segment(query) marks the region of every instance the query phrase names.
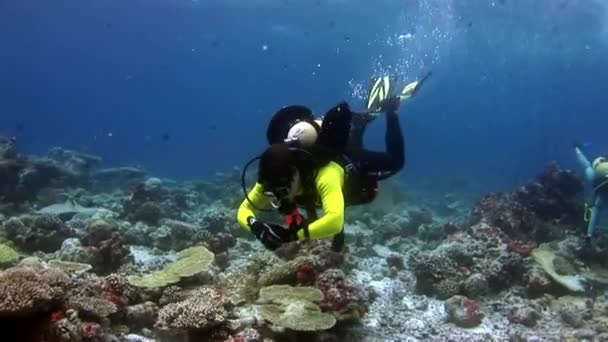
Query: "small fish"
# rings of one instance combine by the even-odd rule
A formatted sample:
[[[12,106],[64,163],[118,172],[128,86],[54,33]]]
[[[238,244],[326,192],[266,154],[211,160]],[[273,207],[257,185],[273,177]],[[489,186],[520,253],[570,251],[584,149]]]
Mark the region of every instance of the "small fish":
[[[350,36],[345,34],[343,37],[344,41],[346,42],[350,42],[351,38]]]
[[[171,137],[168,133],[163,133],[161,136],[161,142],[164,143],[168,143],[170,141]]]
[[[209,130],[214,131],[218,128],[217,127],[215,124],[210,124],[208,127]]]
[[[110,29],[112,29],[112,24],[110,23],[106,23],[105,26],[105,28],[109,30]]]
[[[214,39],[210,44],[211,47],[213,48],[217,48],[221,46],[222,41],[219,39]]]
[[[17,123],[16,126],[16,130],[18,133],[22,133],[23,132],[25,128],[23,123]]]
[[[334,29],[336,25],[335,21],[331,20],[328,24],[329,29]]]

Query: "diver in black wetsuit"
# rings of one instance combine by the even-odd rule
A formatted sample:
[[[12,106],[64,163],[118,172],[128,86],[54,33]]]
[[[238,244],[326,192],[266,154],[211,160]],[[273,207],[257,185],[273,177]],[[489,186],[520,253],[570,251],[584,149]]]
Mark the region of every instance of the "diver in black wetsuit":
[[[343,171],[343,177],[334,177],[336,183],[340,183],[338,189],[342,189],[343,201],[340,208],[324,200],[323,183],[325,172],[316,186],[313,181],[303,182],[298,180],[301,176],[300,169],[311,169],[312,173],[304,172],[305,178],[319,180],[316,173],[319,168],[288,165],[279,169],[290,170],[277,175],[276,168],[288,162],[286,156],[276,157],[274,162],[268,163],[270,154],[266,153],[261,156],[261,164],[274,165],[272,170],[260,169],[259,175],[273,174],[272,179],[263,179],[258,177],[258,185],[263,188],[254,189],[250,194],[254,201],[247,196],[239,209],[239,221],[244,228],[251,231],[267,246],[275,247],[283,243],[305,238],[308,223],[298,226],[294,235],[285,231],[290,229],[277,225],[247,220],[262,201],[260,193],[270,196],[274,207],[287,216],[293,215],[300,216],[296,205],[303,205],[306,209],[308,217],[306,222],[313,222],[317,220],[315,209],[322,201],[324,209],[329,209],[333,214],[343,218],[343,211],[346,206],[370,203],[376,197],[379,181],[388,178],[401,170],[405,163],[404,140],[397,113],[401,102],[414,95],[430,74],[427,74],[422,80],[410,83],[397,95],[392,95],[389,77],[378,78],[372,85],[369,95],[366,111],[362,113],[352,112],[345,103],[336,106],[325,115],[322,120],[315,119],[310,110],[303,106],[288,106],[276,113],[271,120],[267,132],[270,152],[278,144],[290,144],[295,143],[294,154],[310,155],[314,161],[318,155],[322,155],[321,159],[330,159],[337,163]],[[387,126],[385,138],[387,151],[381,152],[367,150],[363,145],[363,138],[367,125],[377,117],[381,111],[386,113]],[[344,243],[344,234],[343,227],[315,226],[315,231],[331,231],[333,237],[332,248],[337,251],[342,250]],[[301,193],[308,193],[304,200],[292,200]],[[322,171],[327,162],[322,162],[319,166]],[[290,221],[303,221],[289,218]]]

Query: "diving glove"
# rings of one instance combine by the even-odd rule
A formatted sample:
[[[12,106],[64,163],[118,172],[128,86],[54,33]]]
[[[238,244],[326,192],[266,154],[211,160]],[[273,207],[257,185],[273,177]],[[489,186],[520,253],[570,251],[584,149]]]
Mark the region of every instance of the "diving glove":
[[[247,220],[249,226],[252,232],[261,243],[269,250],[274,250],[281,246],[282,244],[297,240],[296,230],[287,229],[282,226],[264,222],[257,220],[253,217],[249,217]]]

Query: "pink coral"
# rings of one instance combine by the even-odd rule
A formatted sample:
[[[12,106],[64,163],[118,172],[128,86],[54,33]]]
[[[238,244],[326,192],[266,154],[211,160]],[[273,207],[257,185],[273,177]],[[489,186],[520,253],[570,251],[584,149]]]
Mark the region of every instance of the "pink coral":
[[[533,249],[534,250],[537,246],[537,245],[534,241],[525,242],[521,240],[512,240],[508,245],[508,250],[512,252],[516,253],[524,257],[525,257],[529,256]]]
[[[90,322],[85,322],[81,324],[80,328],[82,336],[85,340],[96,340],[101,337],[102,337],[103,333],[103,332],[100,325],[96,323]]]
[[[354,284],[347,280],[343,272],[337,269],[331,269],[324,272],[317,278],[316,285],[324,294],[324,299],[319,305],[323,311],[339,311],[347,306],[351,299],[354,291]]]

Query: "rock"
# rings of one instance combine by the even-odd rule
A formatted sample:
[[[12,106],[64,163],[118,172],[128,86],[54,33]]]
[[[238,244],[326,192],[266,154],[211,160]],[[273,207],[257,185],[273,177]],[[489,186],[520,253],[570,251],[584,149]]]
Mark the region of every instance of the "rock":
[[[526,288],[529,295],[533,298],[540,297],[552,290],[553,284],[545,272],[539,267],[534,267],[525,275],[526,283]]]
[[[596,341],[596,335],[594,331],[590,329],[579,329],[574,332],[574,336],[579,339],[581,340],[588,341]]]
[[[566,307],[562,307],[559,312],[560,317],[562,321],[574,328],[581,328],[585,324],[582,313],[576,310],[576,308]]]
[[[521,307],[514,310],[509,317],[509,321],[512,323],[516,323],[521,324],[528,327],[532,327],[536,326],[537,321],[542,317],[539,312],[529,307]]]
[[[386,261],[389,266],[392,267],[396,268],[398,270],[403,270],[404,268],[404,261],[402,256],[398,254],[391,254],[386,257]]]
[[[58,253],[58,257],[65,260],[77,260],[79,256],[81,248],[81,241],[77,238],[69,238],[64,240]]]
[[[552,309],[558,313],[562,321],[574,328],[580,328],[584,326],[586,321],[592,319],[592,310],[595,302],[590,298],[577,296],[562,296],[552,301],[551,304]]]
[[[480,324],[484,316],[475,300],[470,299],[464,296],[457,295],[448,299],[444,304],[444,308],[448,316],[448,321],[453,323],[458,326],[465,328],[471,328]]]
[[[475,273],[465,280],[464,285],[464,289],[466,294],[470,297],[476,298],[485,295],[488,291],[488,284],[487,280],[483,274]]]
[[[163,183],[161,182],[163,181],[158,178],[154,177],[149,177],[144,183],[145,189],[148,191],[153,191],[161,187]]]

